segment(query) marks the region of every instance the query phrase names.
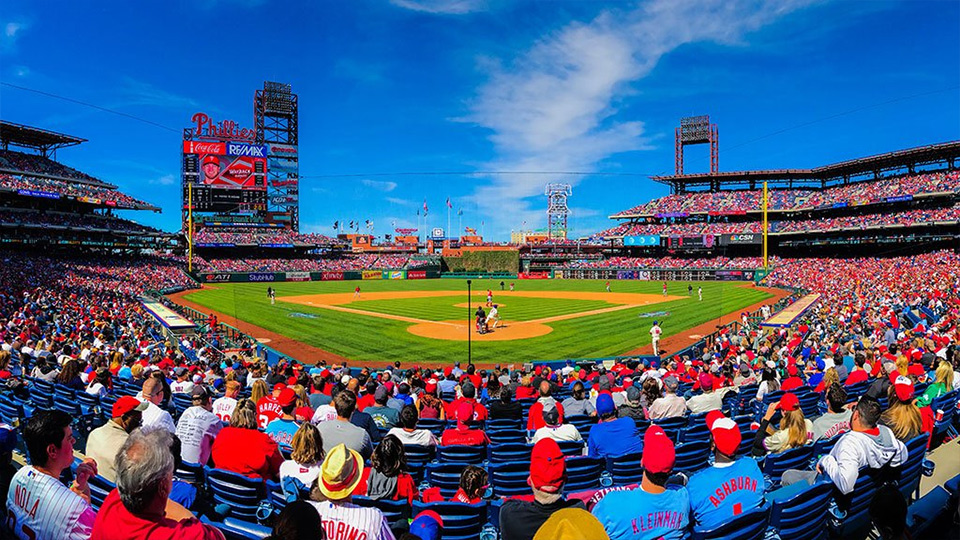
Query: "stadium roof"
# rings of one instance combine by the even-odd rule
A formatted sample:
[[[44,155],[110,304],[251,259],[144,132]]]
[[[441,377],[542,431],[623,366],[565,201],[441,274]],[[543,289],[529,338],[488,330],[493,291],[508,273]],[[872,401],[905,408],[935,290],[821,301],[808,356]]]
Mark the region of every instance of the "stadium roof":
[[[811,169],[789,169],[728,172],[662,176],[652,176],[653,180],[671,186],[675,192],[684,192],[688,187],[705,186],[717,191],[723,187],[734,187],[757,189],[759,182],[767,181],[781,187],[791,187],[798,185],[818,184],[821,189],[837,183],[849,183],[852,179],[869,176],[863,180],[881,178],[888,173],[913,172],[915,167],[933,164],[941,164],[953,168],[960,157],[960,140],[918,147],[845,161]]]
[[[32,127],[6,121],[0,120],[0,143],[5,148],[9,145],[39,149],[45,152],[56,148],[78,145],[88,140],[52,131]]]

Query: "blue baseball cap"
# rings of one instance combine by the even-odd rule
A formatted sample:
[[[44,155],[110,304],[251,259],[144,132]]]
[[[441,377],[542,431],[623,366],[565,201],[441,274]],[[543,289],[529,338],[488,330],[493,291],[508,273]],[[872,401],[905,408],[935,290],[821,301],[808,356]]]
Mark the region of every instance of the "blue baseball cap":
[[[610,414],[615,411],[615,407],[613,399],[611,395],[606,393],[602,393],[597,397],[596,406],[597,414],[602,416]]]
[[[321,375],[324,371],[320,368],[318,367],[314,367],[309,370],[309,375],[312,376],[317,376]]]
[[[441,516],[435,512],[430,510],[426,510],[417,515],[415,519],[410,523],[409,532],[414,535],[418,536],[422,540],[440,540],[442,535],[443,522]]]

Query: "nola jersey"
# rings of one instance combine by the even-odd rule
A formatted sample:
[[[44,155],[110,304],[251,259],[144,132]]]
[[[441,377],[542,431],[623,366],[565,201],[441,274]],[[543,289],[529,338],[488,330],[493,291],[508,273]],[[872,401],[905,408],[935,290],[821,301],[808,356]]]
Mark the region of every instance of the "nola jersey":
[[[270,396],[262,397],[257,404],[257,411],[258,425],[261,430],[265,429],[270,422],[281,417],[282,415],[282,411],[280,406],[274,397]]]
[[[317,510],[321,518],[321,523],[327,540],[396,540],[383,514],[379,509],[361,507],[351,503],[335,504],[328,501],[321,502],[310,502]]]
[[[212,407],[212,412],[224,423],[228,424],[238,401],[234,398],[224,396],[214,401]]]
[[[691,512],[699,529],[710,529],[723,524],[744,512],[754,509],[762,504],[765,485],[764,478],[756,461],[749,457],[745,457],[725,466],[713,466],[702,470],[691,477],[687,485],[691,503]]]
[[[651,540],[663,538],[669,540],[680,540],[686,536],[685,531],[689,522],[689,496],[686,488],[668,489],[660,494],[650,494],[639,488],[631,490],[609,492],[594,507],[592,513],[600,521],[611,540]]]
[[[90,537],[96,516],[95,512],[85,500],[65,486],[57,479],[38,471],[31,466],[24,466],[13,476],[7,498],[7,508],[6,525],[20,540],[85,540]]]

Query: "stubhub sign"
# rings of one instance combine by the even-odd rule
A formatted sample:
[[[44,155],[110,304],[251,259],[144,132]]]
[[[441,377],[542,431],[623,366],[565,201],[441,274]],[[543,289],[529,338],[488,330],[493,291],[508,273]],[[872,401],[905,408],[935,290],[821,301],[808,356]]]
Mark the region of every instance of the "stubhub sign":
[[[267,145],[256,145],[228,142],[226,145],[226,153],[231,156],[238,156],[258,158],[267,158]]]
[[[648,247],[659,246],[660,242],[660,235],[643,235],[639,236],[623,236],[623,246],[637,246]]]

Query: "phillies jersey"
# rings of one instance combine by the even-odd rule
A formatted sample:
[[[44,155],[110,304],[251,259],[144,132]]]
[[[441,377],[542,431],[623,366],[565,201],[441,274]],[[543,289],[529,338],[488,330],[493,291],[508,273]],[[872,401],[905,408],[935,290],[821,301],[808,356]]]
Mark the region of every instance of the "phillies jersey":
[[[383,514],[379,509],[362,507],[349,503],[334,504],[328,501],[321,502],[310,502],[317,510],[321,518],[321,525],[324,529],[326,540],[396,540]]]
[[[238,401],[234,398],[224,396],[214,401],[212,408],[212,412],[224,423],[229,423],[231,417]]]
[[[31,466],[23,466],[12,478],[10,488],[7,495],[7,514],[6,525],[20,540],[85,540],[90,537],[96,514],[89,504],[81,497],[62,484],[59,480],[37,470]]]
[[[698,472],[689,479],[687,486],[691,503],[691,513],[700,529],[711,529],[729,521],[733,518],[762,504],[765,485],[764,478],[756,461],[749,457],[744,457],[726,466],[712,466]]]
[[[282,415],[282,409],[273,396],[266,396],[257,403],[257,415],[259,428],[262,430],[272,421],[281,417]]]
[[[601,523],[611,540],[651,540],[663,538],[669,540],[680,540],[686,536],[685,531],[689,522],[689,496],[686,488],[668,489],[660,494],[650,494],[639,488],[631,490],[609,492],[597,503],[592,512]]]

